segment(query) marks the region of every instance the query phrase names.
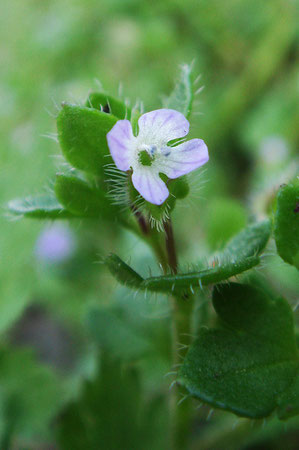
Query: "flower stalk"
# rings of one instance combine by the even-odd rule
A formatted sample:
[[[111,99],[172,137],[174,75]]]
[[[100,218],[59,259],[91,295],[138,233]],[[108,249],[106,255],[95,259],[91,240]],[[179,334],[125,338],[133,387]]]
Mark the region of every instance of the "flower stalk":
[[[165,237],[165,241],[168,258],[168,263],[171,270],[173,274],[177,273],[178,266],[177,259],[176,250],[173,231],[172,223],[170,218],[164,223]]]
[[[186,353],[190,344],[191,336],[191,318],[193,310],[193,296],[188,296],[180,297],[173,295],[170,299],[171,303],[172,317],[171,329],[172,355],[173,367],[177,368],[180,364]],[[191,405],[188,399],[182,401],[179,390],[177,385],[174,385],[171,392],[170,399],[170,409],[172,433],[172,445],[173,449],[178,450],[186,448],[186,444],[190,434],[190,429],[192,416]],[[176,274],[178,270],[178,263],[173,228],[171,219],[164,223],[165,237],[165,241],[168,259],[168,264],[172,272]]]

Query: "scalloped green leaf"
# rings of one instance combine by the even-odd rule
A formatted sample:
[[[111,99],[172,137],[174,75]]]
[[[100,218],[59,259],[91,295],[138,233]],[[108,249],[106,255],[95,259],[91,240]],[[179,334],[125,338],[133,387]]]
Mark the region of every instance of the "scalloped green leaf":
[[[29,196],[22,199],[17,199],[13,200],[8,203],[8,209],[9,213],[15,216],[26,217],[40,219],[64,219],[73,217],[73,215],[68,211],[64,209],[53,194],[41,194],[34,196]]]
[[[131,109],[125,103],[118,99],[114,97],[103,92],[92,92],[89,96],[86,102],[86,106],[102,111],[107,114],[111,114],[120,119],[126,119],[130,120],[131,114]]]
[[[57,119],[58,136],[64,157],[72,166],[76,168],[98,176],[103,176],[104,172],[104,166],[111,161],[110,155],[107,143],[106,136],[118,119],[111,114],[107,114],[96,109],[68,104],[64,103]]]
[[[276,243],[277,251],[281,258],[288,263],[294,265],[299,269],[299,177],[287,185],[282,185],[278,191],[277,198],[276,209],[274,219],[274,235]]]
[[[86,182],[74,176],[68,176],[60,174],[61,175],[57,175],[54,190],[58,200],[59,200],[66,210],[70,211],[74,215],[76,216],[92,218],[110,216],[114,209],[109,203],[104,191],[90,187]]]
[[[231,283],[215,286],[213,293],[213,305],[221,321],[219,327],[214,329],[201,329],[195,342],[191,345],[178,375],[178,381],[193,396],[215,407],[230,411],[240,416],[252,418],[261,418],[269,416],[277,407],[281,397],[288,389],[299,370],[299,355],[296,343],[292,310],[284,299],[271,299],[262,291],[252,286]]]
[[[174,89],[168,98],[165,99],[163,103],[163,107],[176,110],[180,112],[187,118],[191,115],[192,105],[194,95],[193,93],[192,70],[192,65],[185,64],[181,67],[181,71],[177,82]]]

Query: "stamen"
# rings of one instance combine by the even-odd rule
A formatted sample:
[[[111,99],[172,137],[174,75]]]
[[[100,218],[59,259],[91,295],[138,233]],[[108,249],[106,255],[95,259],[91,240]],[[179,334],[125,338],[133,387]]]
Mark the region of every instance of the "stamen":
[[[170,147],[168,147],[167,145],[163,147],[160,150],[161,154],[166,157],[168,157],[170,155],[171,151]]]

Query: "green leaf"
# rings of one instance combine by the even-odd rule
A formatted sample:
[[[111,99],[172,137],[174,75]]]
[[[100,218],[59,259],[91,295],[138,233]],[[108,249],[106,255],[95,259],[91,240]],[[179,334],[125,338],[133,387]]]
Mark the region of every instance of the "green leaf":
[[[110,216],[113,209],[109,203],[104,191],[92,188],[84,181],[74,176],[57,175],[54,190],[57,197],[65,209],[69,211],[76,216],[93,218],[97,217]]]
[[[299,414],[299,372],[294,379],[290,385],[283,394],[279,397],[278,404],[278,417],[282,420],[284,420]]]
[[[125,285],[129,287],[136,288],[140,288],[143,278],[128,265],[124,262],[115,254],[111,254],[105,259],[105,263],[112,274],[120,284]]]
[[[107,114],[111,114],[120,119],[126,119],[130,120],[131,115],[131,111],[129,107],[125,103],[118,99],[103,92],[92,92],[89,96],[86,102],[86,106],[102,111]]]
[[[192,66],[185,64],[181,68],[181,72],[177,83],[173,91],[169,97],[165,99],[163,103],[163,107],[176,110],[180,112],[187,118],[190,116],[192,107],[193,97],[193,86],[191,72],[192,74]]]
[[[81,107],[64,103],[57,119],[58,136],[62,151],[67,161],[75,168],[97,175],[103,175],[104,171],[104,166],[113,159],[106,157],[110,155],[106,139],[107,134],[117,121],[117,118],[111,114],[107,114],[98,110],[85,107]]]
[[[41,219],[62,219],[69,218],[73,217],[71,213],[65,210],[61,204],[59,203],[53,194],[40,194],[42,195],[31,196],[21,199],[16,199],[9,202],[8,207],[9,212],[15,216],[26,217]]]
[[[278,253],[284,261],[295,266],[299,269],[299,178],[294,180],[294,181],[287,185],[282,185],[279,190],[277,196],[277,204],[274,219],[274,236]]]
[[[191,291],[196,288],[220,282],[233,276],[237,275],[258,265],[260,261],[259,257],[250,257],[238,262],[232,262],[220,264],[217,266],[198,271],[174,275],[169,275],[146,278],[140,285],[138,288],[155,292],[176,292],[179,290],[184,290],[191,289]]]
[[[141,334],[136,331],[123,320],[116,315],[116,311],[109,310],[108,308],[94,308],[88,312],[87,322],[88,328],[93,338],[100,348],[104,350],[112,357],[117,358],[122,361],[129,361],[137,358],[145,354],[150,348],[149,342]]]
[[[250,225],[234,237],[228,244],[222,253],[219,254],[212,267],[197,271],[191,272],[151,277],[144,279],[126,264],[117,255],[111,255],[106,259],[106,263],[113,276],[121,283],[129,287],[156,292],[173,292],[191,290],[195,288],[217,283],[239,274],[252,268],[259,264],[260,259],[257,255],[261,253],[267,243],[270,235],[271,227],[269,221],[264,221],[259,223]]]
[[[199,271],[180,274],[151,277],[144,279],[136,272],[116,255],[112,254],[106,258],[105,263],[114,277],[122,284],[135,289],[148,290],[154,292],[176,292],[180,290],[192,289],[219,282],[226,279],[243,272],[259,264],[260,260],[258,257],[249,257],[240,262],[232,262]]]
[[[252,418],[261,418],[269,416],[277,407],[280,396],[288,389],[299,369],[299,356],[295,341],[293,314],[291,308],[283,298],[271,299],[262,291],[252,286],[232,283],[215,286],[213,293],[213,305],[221,321],[219,327],[215,329],[201,329],[197,340],[191,345],[178,376],[178,381],[193,396],[215,407],[230,411],[242,416]]]
[[[271,232],[271,224],[269,220],[266,220],[261,222],[252,224],[248,226],[243,230],[231,239],[228,243],[220,257],[233,259],[236,260],[241,260],[244,258],[249,257],[260,254],[265,247],[269,239]]]

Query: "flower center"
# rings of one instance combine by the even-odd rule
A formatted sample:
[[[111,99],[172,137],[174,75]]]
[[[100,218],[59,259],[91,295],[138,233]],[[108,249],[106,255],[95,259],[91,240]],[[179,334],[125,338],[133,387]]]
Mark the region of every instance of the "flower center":
[[[157,149],[158,148],[154,145],[151,146],[147,145],[143,145],[140,149],[139,153],[138,154],[139,161],[142,165],[147,166],[151,166],[153,162],[155,159],[155,153]]]
[[[142,165],[147,166],[151,166],[154,159],[146,150],[142,150],[138,155],[139,159],[139,161]]]

